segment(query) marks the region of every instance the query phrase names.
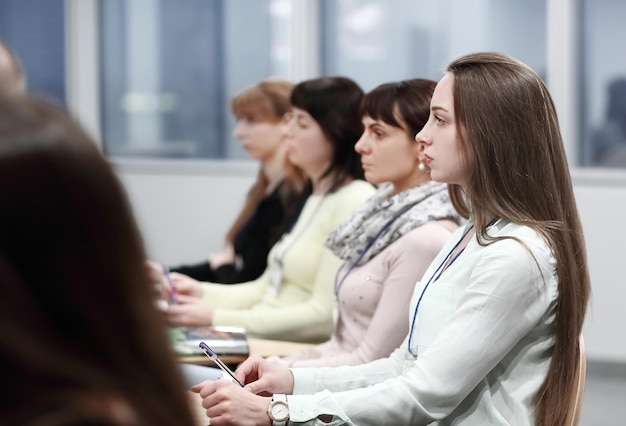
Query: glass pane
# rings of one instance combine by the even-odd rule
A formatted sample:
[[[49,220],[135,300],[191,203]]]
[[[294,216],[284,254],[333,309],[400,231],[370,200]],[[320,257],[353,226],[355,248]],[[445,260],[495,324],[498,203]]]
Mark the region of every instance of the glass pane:
[[[446,0],[431,1],[419,0],[323,0],[324,47],[323,68],[324,74],[343,74],[353,77],[366,91],[383,82],[420,77],[439,79],[447,63],[456,56],[478,50],[493,50],[512,55],[524,61],[541,74],[545,76],[546,58],[546,0]]]
[[[581,80],[582,86],[580,119],[582,140],[580,165],[604,167],[626,167],[626,57],[623,53],[626,36],[626,27],[623,22],[626,15],[626,2],[619,0],[582,0],[581,21],[582,29]]]
[[[44,97],[61,104],[65,104],[65,33],[64,0],[0,0],[0,37],[18,56],[26,73],[29,92],[37,96]]]
[[[289,58],[287,53],[289,0],[100,0],[100,8],[102,129],[105,151],[109,156],[124,157],[228,158],[248,157],[231,135],[234,120],[230,111],[229,99],[244,87],[272,75],[285,76]]]

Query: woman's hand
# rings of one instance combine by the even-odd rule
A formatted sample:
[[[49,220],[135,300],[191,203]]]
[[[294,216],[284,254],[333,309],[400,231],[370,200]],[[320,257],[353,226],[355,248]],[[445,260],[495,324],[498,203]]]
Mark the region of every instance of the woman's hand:
[[[292,394],[294,385],[294,378],[289,368],[274,364],[258,356],[252,355],[237,368],[235,375],[242,383],[246,383],[245,389],[255,394],[269,396],[279,393],[282,394]]]
[[[206,409],[206,413],[210,420],[211,426],[230,425],[249,425],[268,426],[272,424],[267,411],[272,398],[258,396],[242,388],[236,384],[228,380],[216,380],[214,381],[205,381],[192,387],[191,390],[200,394],[203,399],[202,406]]]
[[[156,300],[157,298],[159,308],[165,310],[171,299],[171,289],[167,282],[162,265],[154,261],[146,260],[144,264],[145,268],[151,283],[154,284],[155,293]]]
[[[213,308],[202,300],[196,297],[188,296],[180,294],[176,296],[177,304],[170,304],[166,312],[168,323],[175,326],[205,326],[212,325]]]
[[[212,269],[216,269],[221,266],[227,264],[235,264],[236,260],[236,255],[233,246],[229,243],[224,249],[219,252],[215,253],[209,255],[208,259]]]
[[[172,283],[172,289],[173,293],[177,295],[184,295],[197,298],[202,297],[203,291],[201,284],[196,280],[186,275],[174,272],[173,271],[170,275]],[[170,292],[169,287],[167,292]]]
[[[161,283],[164,277],[163,270],[163,266],[155,261],[150,260],[146,260],[144,264],[151,282],[155,284],[157,283]]]
[[[171,287],[165,275],[163,265],[150,260],[145,260],[145,267],[150,280],[161,287],[160,291],[162,299],[168,300],[178,294],[182,294],[197,297],[202,297],[203,290],[199,282],[186,275],[174,272],[170,273]]]

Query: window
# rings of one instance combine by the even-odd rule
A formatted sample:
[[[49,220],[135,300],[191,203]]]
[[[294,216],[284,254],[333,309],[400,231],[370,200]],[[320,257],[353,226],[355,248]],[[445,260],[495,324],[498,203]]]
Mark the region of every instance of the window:
[[[234,94],[246,86],[271,75],[286,76],[287,62],[289,0],[100,0],[99,4],[102,137],[105,153],[113,157],[230,158],[245,157],[245,153],[230,134],[234,124],[229,101]]]
[[[495,50],[517,56],[547,78],[558,108],[573,165],[624,168],[626,164],[626,106],[626,57],[619,54],[626,30],[622,23],[626,14],[626,2],[613,0],[471,0],[413,1],[409,0],[94,0],[0,0],[0,36],[20,56],[27,74],[30,92],[67,104],[97,138],[110,158],[244,159],[248,157],[231,133],[234,123],[228,100],[240,89],[273,74],[297,81],[315,76],[344,74],[355,79],[366,91],[381,83],[420,76],[438,79],[451,58],[474,50]],[[571,8],[579,18],[571,28],[567,13]]]
[[[493,50],[518,57],[544,76],[546,68],[546,0],[474,0],[470,2],[463,0],[433,1],[394,0],[324,0],[323,55],[323,73],[328,74],[343,74],[353,77],[366,91],[383,82],[419,77],[431,78],[437,80],[441,77],[446,64],[455,57],[472,51]]]
[[[228,1],[182,0],[100,0],[101,82],[102,137],[105,153],[114,157],[247,158],[230,132],[234,124],[229,107],[229,98],[243,87],[271,75],[281,75],[297,81],[305,76],[342,74],[353,77],[366,91],[383,82],[419,76],[439,79],[444,66],[452,57],[474,50],[497,50],[517,56],[543,74],[546,66],[546,25],[545,0],[518,1],[506,0],[423,2],[416,8],[414,0],[328,0],[309,2],[293,15],[291,0],[270,1],[246,0]],[[289,44],[290,21],[299,18],[297,30],[319,42],[301,45],[301,53],[311,63],[313,67],[295,77],[293,70],[299,66],[289,54],[299,51]]]
[[[35,95],[63,104],[65,103],[65,38],[64,0],[0,0],[0,37],[15,53],[19,58],[26,73],[29,92]]]
[[[626,167],[626,57],[623,53],[626,28],[623,21],[626,16],[626,2],[611,0],[583,0],[581,4],[581,89],[580,130],[581,138],[580,155],[581,165],[603,167]]]

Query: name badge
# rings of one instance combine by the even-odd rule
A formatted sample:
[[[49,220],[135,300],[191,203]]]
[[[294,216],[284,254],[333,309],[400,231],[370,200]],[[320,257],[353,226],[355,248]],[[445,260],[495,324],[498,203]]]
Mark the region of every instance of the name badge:
[[[408,372],[411,368],[413,368],[414,363],[417,358],[413,355],[411,353],[407,353],[403,364],[402,373],[403,375]]]

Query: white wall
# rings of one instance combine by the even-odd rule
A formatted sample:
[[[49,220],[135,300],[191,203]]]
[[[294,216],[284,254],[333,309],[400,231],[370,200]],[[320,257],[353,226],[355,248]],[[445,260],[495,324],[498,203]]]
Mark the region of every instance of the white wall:
[[[211,250],[220,248],[227,228],[238,210],[255,175],[253,163],[241,163],[235,167],[218,163],[186,164],[182,173],[180,166],[147,164],[131,166],[117,165],[118,173],[128,192],[152,259],[173,264],[183,261],[199,260]],[[592,282],[592,299],[584,331],[589,360],[626,362],[626,343],[624,328],[626,321],[626,289],[625,256],[626,228],[623,220],[626,216],[626,172],[574,171],[573,178],[577,201],[585,232]]]
[[[235,164],[206,163],[184,164],[184,173],[180,172],[181,165],[158,164],[146,162],[141,164],[133,164],[130,170],[122,164],[115,164],[119,176],[128,193],[137,220],[143,235],[149,257],[154,260],[172,265],[182,262],[192,262],[205,259],[206,255],[223,247],[224,237],[244,201],[247,191],[252,184],[256,174],[256,167],[252,162]]]
[[[573,173],[574,188],[585,235],[592,287],[592,294],[584,331],[589,357],[595,360],[601,360],[626,362],[626,267],[625,247],[626,237],[626,228],[623,223],[626,216],[626,172],[583,172]]]

